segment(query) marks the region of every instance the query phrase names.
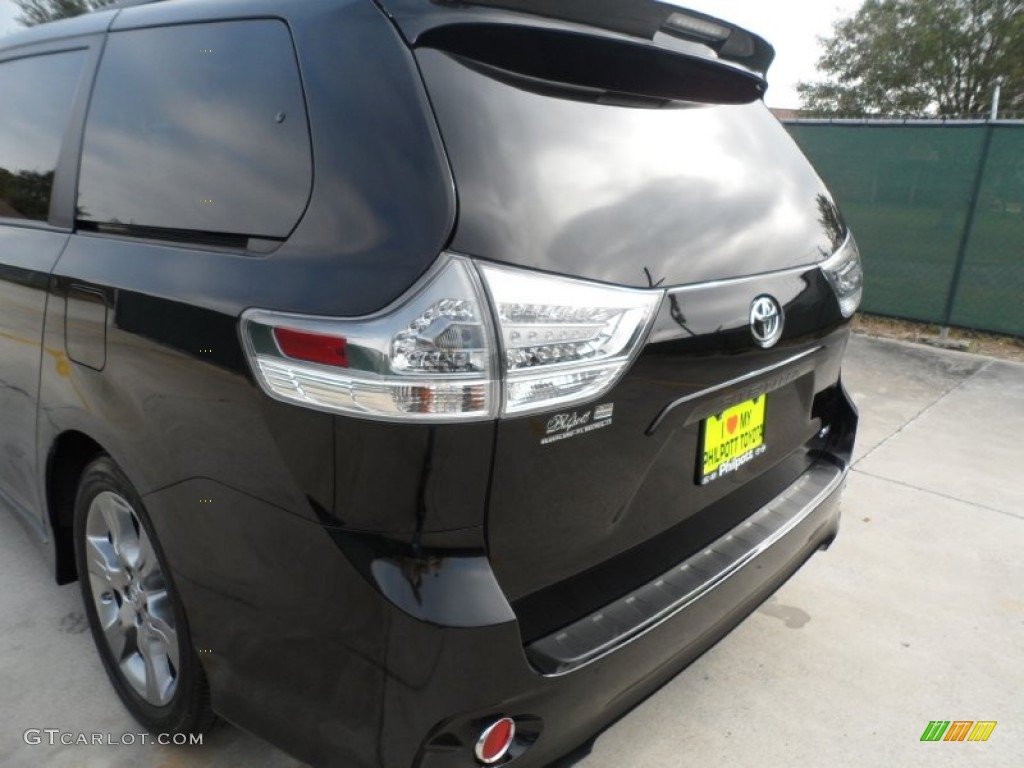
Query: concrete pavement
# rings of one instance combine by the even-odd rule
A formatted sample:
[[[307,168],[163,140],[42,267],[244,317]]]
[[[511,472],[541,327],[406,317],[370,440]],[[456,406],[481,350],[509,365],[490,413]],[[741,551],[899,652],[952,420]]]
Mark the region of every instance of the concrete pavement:
[[[712,650],[604,734],[578,768],[705,766],[1017,766],[1024,748],[1024,366],[911,345],[856,337],[851,343],[844,377],[862,412],[857,459],[845,496],[843,529],[830,551],[818,554],[771,599]],[[16,521],[0,513],[0,767],[174,766],[272,768],[301,765],[259,740],[225,724],[217,727],[200,747],[27,745],[21,736],[27,728],[58,728],[66,732],[138,733],[107,682],[85,624],[77,585],[57,587]],[[930,720],[998,720],[986,743],[923,743],[918,740]]]

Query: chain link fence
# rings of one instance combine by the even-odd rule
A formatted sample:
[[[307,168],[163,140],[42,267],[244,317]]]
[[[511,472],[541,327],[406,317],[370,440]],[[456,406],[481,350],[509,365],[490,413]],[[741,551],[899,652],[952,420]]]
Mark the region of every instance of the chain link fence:
[[[866,274],[864,312],[1024,337],[1024,121],[844,121],[786,120],[786,127],[832,190],[861,248]]]

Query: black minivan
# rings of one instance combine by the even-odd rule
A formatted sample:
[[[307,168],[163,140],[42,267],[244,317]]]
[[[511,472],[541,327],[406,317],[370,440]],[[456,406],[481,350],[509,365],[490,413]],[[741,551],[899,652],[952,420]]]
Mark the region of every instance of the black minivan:
[[[0,42],[0,502],[22,520],[49,557],[58,583],[79,582],[99,654],[124,705],[153,732],[202,732],[218,715],[317,765],[441,768],[482,765],[544,766],[574,751],[717,641],[834,537],[858,419],[839,372],[863,280],[857,247],[826,188],[762,101],[773,48],[733,25],[656,0],[168,0],[130,4],[23,31]]]

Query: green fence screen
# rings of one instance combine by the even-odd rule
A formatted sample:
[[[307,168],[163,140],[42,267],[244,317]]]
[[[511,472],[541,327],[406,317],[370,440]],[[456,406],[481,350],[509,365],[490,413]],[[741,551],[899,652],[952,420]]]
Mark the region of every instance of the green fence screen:
[[[1015,123],[967,124],[945,123],[842,123],[792,122],[786,126],[832,190],[860,246],[867,275],[863,311],[928,322],[1024,336],[1024,125]]]

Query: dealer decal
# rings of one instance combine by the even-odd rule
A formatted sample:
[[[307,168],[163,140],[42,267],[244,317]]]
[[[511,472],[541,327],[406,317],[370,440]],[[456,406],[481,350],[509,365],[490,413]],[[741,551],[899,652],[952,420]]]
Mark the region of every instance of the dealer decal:
[[[549,418],[546,424],[545,433],[539,443],[545,445],[598,430],[611,425],[614,407],[613,403],[598,405],[592,409],[560,413]]]

